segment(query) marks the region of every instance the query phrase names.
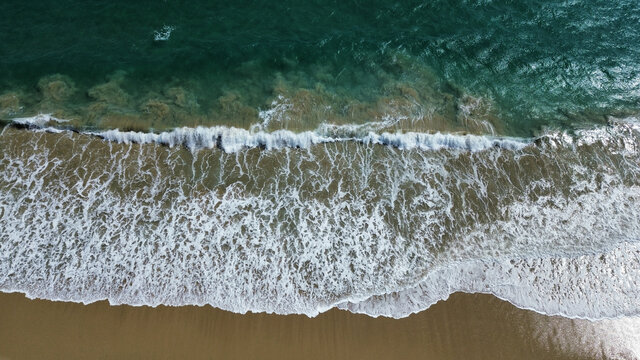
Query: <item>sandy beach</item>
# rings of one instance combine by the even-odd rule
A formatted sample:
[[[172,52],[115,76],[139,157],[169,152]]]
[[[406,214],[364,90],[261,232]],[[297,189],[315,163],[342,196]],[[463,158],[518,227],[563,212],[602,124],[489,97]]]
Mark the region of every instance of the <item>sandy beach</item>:
[[[315,318],[261,314],[236,314],[207,307],[146,307],[110,306],[106,301],[88,305],[27,299],[21,294],[0,294],[0,359],[101,359],[124,358],[175,359],[183,358],[198,359],[470,359],[540,359],[635,358],[615,336],[603,335],[603,324],[542,315],[515,307],[490,295],[474,295],[458,293],[422,312],[403,319],[373,318],[334,309]]]

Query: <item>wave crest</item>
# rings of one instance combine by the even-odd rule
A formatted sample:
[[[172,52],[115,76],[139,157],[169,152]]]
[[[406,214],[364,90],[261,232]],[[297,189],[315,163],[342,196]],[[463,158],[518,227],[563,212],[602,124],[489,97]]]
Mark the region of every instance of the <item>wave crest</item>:
[[[369,131],[360,136],[353,136],[354,126],[329,126],[325,124],[315,131],[295,132],[287,130],[279,130],[267,132],[255,128],[251,130],[224,126],[188,128],[184,127],[161,133],[112,130],[83,133],[96,136],[106,140],[127,144],[131,143],[144,144],[154,143],[171,146],[184,146],[192,150],[219,148],[228,153],[234,153],[247,148],[264,148],[268,150],[286,148],[309,148],[314,145],[320,144],[351,141],[366,144],[376,144],[392,146],[401,149],[418,149],[425,150],[456,149],[472,151],[479,151],[494,147],[516,150],[526,146],[527,140],[517,138],[439,133],[432,134],[411,132],[403,133],[390,133],[386,132],[379,134]],[[64,120],[41,114],[30,118],[13,119],[15,123],[30,126],[47,131],[59,131],[59,129],[45,126],[52,122],[63,122]]]

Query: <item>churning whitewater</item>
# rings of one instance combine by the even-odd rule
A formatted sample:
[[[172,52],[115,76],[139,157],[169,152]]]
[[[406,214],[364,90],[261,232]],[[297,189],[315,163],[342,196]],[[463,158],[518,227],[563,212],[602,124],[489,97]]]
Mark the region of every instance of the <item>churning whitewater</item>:
[[[390,145],[402,149],[410,149],[435,150],[445,148],[478,151],[493,147],[498,147],[515,150],[526,146],[526,140],[516,138],[434,133],[393,133],[385,132],[381,134],[365,130],[373,128],[369,125],[348,125],[340,127],[330,127],[324,124],[316,130],[297,133],[285,129],[269,132],[222,126],[190,128],[186,127],[178,128],[168,132],[157,133],[126,131],[121,131],[117,129],[94,132],[82,132],[107,140],[127,144],[131,143],[144,144],[154,143],[171,146],[184,146],[193,151],[204,149],[220,148],[228,153],[237,152],[247,148],[263,148],[267,150],[286,148],[307,148],[318,144],[351,141],[366,144]],[[13,119],[13,123],[48,132],[61,132],[59,128],[48,126],[53,123],[63,124],[69,120],[55,118],[49,114],[42,114],[32,117]],[[354,136],[353,132],[360,132],[362,136]]]
[[[362,136],[335,137],[320,132],[259,132],[230,128],[184,128],[159,134],[112,131],[82,133],[49,126],[56,118],[44,116],[14,120],[23,127],[7,126],[0,136],[0,292],[24,292],[30,297],[86,302],[108,299],[112,304],[155,305],[207,304],[235,312],[299,313],[314,316],[335,306],[375,316],[403,317],[423,309],[457,291],[492,293],[519,306],[545,313],[595,319],[640,314],[640,125],[636,119],[610,120],[609,124],[568,132],[550,132],[532,139],[445,134],[396,134],[367,132]]]

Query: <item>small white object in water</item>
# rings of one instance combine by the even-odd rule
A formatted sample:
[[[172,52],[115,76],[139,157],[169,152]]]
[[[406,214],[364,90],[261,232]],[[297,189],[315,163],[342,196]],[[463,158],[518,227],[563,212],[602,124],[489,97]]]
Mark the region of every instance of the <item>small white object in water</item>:
[[[159,30],[154,32],[154,41],[165,41],[169,40],[170,37],[172,32],[175,28],[176,27],[165,25]]]

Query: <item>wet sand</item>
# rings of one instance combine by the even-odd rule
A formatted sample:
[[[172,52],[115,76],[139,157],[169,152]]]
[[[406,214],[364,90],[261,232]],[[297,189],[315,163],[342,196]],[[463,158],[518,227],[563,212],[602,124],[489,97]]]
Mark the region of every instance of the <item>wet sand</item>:
[[[0,359],[109,359],[113,358],[192,359],[476,359],[533,359],[635,357],[618,344],[609,344],[598,338],[597,323],[542,315],[515,307],[490,295],[458,293],[426,310],[403,319],[373,318],[334,309],[317,317],[252,314],[241,315],[206,307],[149,307],[109,306],[106,301],[88,305],[27,299],[21,294],[0,294]]]

